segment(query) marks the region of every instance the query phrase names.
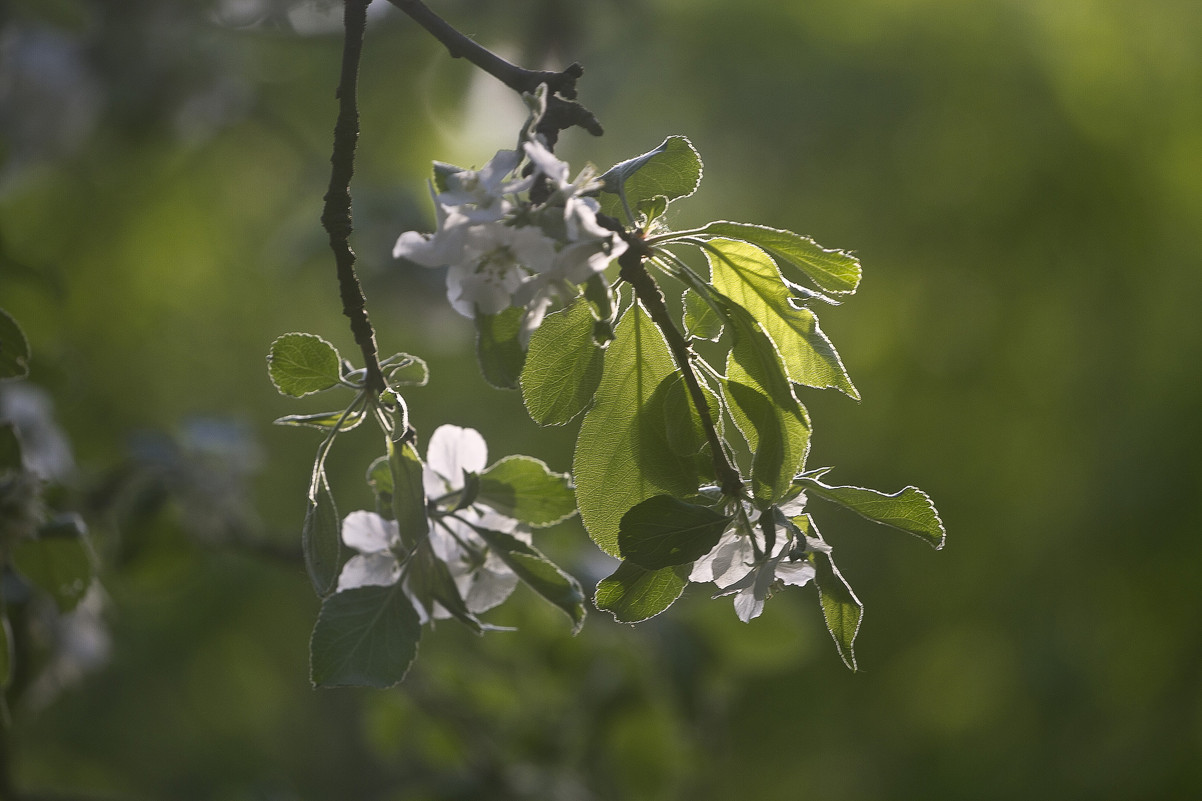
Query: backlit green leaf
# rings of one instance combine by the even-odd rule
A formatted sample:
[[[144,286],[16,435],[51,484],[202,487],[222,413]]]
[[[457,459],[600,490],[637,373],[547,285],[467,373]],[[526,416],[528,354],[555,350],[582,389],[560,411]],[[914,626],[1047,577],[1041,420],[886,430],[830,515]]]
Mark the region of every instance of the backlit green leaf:
[[[696,150],[685,136],[670,136],[655,149],[616,165],[601,176],[602,183],[601,210],[610,216],[623,217],[627,207],[632,213],[644,202],[661,195],[668,201],[691,195],[699,184],[702,173],[702,162]],[[622,196],[627,200],[624,207]]]
[[[269,374],[278,391],[288,396],[299,397],[324,390],[337,385],[341,378],[339,354],[333,346],[319,336],[302,333],[289,333],[278,338],[273,342],[268,358]]]
[[[708,507],[688,503],[666,495],[658,495],[641,502],[625,513],[620,521],[619,544],[622,556],[628,561],[651,570],[690,563],[709,552],[717,543],[731,519]]]
[[[723,322],[721,316],[695,291],[686,288],[683,298],[684,316],[683,320],[686,333],[691,337],[702,340],[717,341],[723,331]]]
[[[340,527],[341,523],[334,501],[323,472],[320,478],[315,501],[310,503],[302,527],[302,547],[306,568],[316,593],[323,598],[332,592],[337,582],[343,559],[343,546]]]
[[[691,456],[699,453],[709,443],[700,416],[681,375],[677,374],[665,379],[663,402],[664,424],[667,441],[673,452],[681,456]],[[718,399],[706,384],[699,384],[705,398],[710,420],[717,426],[717,433],[722,434],[721,409]]]
[[[623,561],[613,574],[598,583],[594,599],[596,608],[610,612],[617,621],[627,623],[637,623],[663,612],[679,598],[688,582],[689,565],[680,565],[650,570],[629,561]]]
[[[366,686],[384,689],[401,681],[415,658],[421,633],[419,616],[399,583],[391,586],[365,586],[334,594],[323,601],[310,644],[311,680],[316,687]]]
[[[483,376],[492,386],[503,389],[517,389],[522,372],[526,354],[519,337],[524,308],[510,307],[495,315],[478,314],[475,319],[477,332],[476,347],[478,360]]]
[[[348,431],[357,427],[365,418],[365,409],[360,408],[349,412],[341,411],[302,415],[290,415],[276,419],[272,423],[279,425],[305,427],[326,431],[331,431],[336,428],[340,431]]]
[[[798,482],[809,494],[829,500],[845,507],[870,520],[912,534],[938,549],[943,547],[945,540],[945,528],[929,496],[918,488],[910,486],[890,495],[874,490],[852,486],[829,486],[815,479],[800,478]]]
[[[733,335],[733,345],[727,361],[727,380],[721,384],[730,414],[752,450],[752,486],[757,505],[764,509],[785,497],[795,476],[802,468],[809,448],[810,424],[805,410],[797,401],[775,346],[745,309],[719,293],[713,292],[714,297],[722,308]]]
[[[862,620],[863,606],[839,571],[828,553],[815,551],[808,555],[816,571],[815,580],[819,593],[819,599],[827,628],[833,639],[841,659],[852,671],[857,670],[853,646]],[[821,539],[820,535],[807,513],[791,519],[805,535]]]
[[[446,563],[433,552],[428,538],[419,543],[411,558],[408,568],[407,585],[411,601],[424,609],[425,618],[433,618],[436,604],[478,634],[483,633],[483,626],[476,616],[470,611]]]
[[[28,375],[30,354],[28,342],[22,330],[16,320],[0,308],[0,379],[22,378]]]
[[[583,591],[576,579],[559,568],[536,549],[506,533],[478,528],[477,532],[510,569],[525,583],[542,597],[565,612],[573,622],[573,635],[580,630],[586,615]]]
[[[536,527],[552,525],[572,515],[576,510],[576,502],[569,475],[552,472],[541,460],[526,456],[514,455],[505,458],[490,466],[481,474],[477,501],[487,505],[503,515]]]
[[[393,485],[392,506],[402,543],[411,550],[420,542],[426,539],[429,529],[426,507],[426,498],[422,481],[423,464],[409,442],[389,442],[389,463]]]
[[[392,508],[393,482],[389,456],[379,456],[369,467],[366,473],[366,482],[376,496],[377,504],[377,513],[388,519],[394,519]]]
[[[384,360],[382,364],[382,370],[389,385],[393,387],[404,386],[425,386],[429,378],[429,369],[427,363],[419,357],[403,353],[398,353]]]
[[[724,221],[718,221],[707,225],[697,231],[698,235],[735,239],[750,243],[766,250],[776,259],[793,265],[802,271],[823,291],[832,295],[843,295],[855,293],[861,278],[862,270],[859,261],[854,255],[840,250],[824,249],[811,238],[785,230],[750,224]]]
[[[541,425],[561,425],[570,421],[587,407],[601,378],[604,352],[594,342],[594,318],[586,301],[577,300],[564,309],[548,315],[531,337],[529,350],[521,377],[523,399],[530,416]]]
[[[626,311],[616,329],[616,338],[606,353],[604,369],[594,403],[584,417],[575,452],[573,473],[576,483],[576,496],[583,523],[598,546],[612,555],[618,554],[618,530],[622,515],[640,501],[661,493],[685,498],[695,492],[709,459],[677,455],[669,445],[664,427],[663,406],[668,377],[676,370],[663,337],[637,302]]]
[[[717,239],[710,242],[706,250],[706,255],[710,263],[713,285],[720,292],[748,311],[761,325],[776,345],[790,379],[794,382],[817,388],[835,387],[858,400],[859,394],[852,383],[838,354],[819,326],[816,315],[809,308],[793,306],[790,302],[792,295],[771,258],[760,248],[741,242]]]

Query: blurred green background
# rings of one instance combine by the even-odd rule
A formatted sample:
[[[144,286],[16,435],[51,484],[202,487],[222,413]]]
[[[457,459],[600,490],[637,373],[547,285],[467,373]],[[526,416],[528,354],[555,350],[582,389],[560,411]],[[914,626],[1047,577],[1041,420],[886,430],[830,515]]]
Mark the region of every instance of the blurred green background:
[[[310,690],[306,642],[318,605],[295,555],[315,435],[269,425],[276,416],[320,408],[278,397],[266,377],[264,353],[279,333],[310,330],[354,354],[318,217],[327,178],[339,54],[338,3],[276,0],[6,0],[0,13],[0,303],[24,325],[35,352],[29,385],[48,391],[77,463],[62,504],[85,511],[105,566],[100,658],[61,668],[15,709],[9,749],[19,787],[111,799],[638,799],[1185,798],[1202,796],[1202,317],[1202,6],[1194,0],[595,0],[446,0],[431,4],[467,33],[529,66],[586,65],[580,96],[607,128],[603,139],[569,132],[559,154],[603,168],[684,132],[707,162],[701,191],[675,211],[678,226],[724,218],[789,228],[859,254],[866,271],[861,293],[822,316],[865,400],[805,394],[817,430],[810,465],[836,464],[835,480],[890,490],[917,483],[934,497],[950,533],[943,553],[828,508],[816,517],[866,607],[855,675],[840,665],[810,588],[782,593],[748,626],[698,586],[663,616],[632,629],[595,613],[575,639],[563,617],[524,591],[490,618],[521,630],[478,638],[449,625],[427,634],[411,676],[393,692]],[[519,103],[377,0],[363,62],[354,244],[382,350],[415,352],[431,361],[432,381],[408,396],[419,432],[446,422],[480,428],[495,456],[524,451],[568,470],[574,430],[539,430],[514,395],[487,388],[473,363],[471,326],[446,306],[439,272],[398,268],[388,254],[399,232],[432,224],[424,182],[432,159],[479,165],[515,138]],[[542,534],[539,543],[591,586],[609,567],[573,522]],[[369,502],[359,476],[378,448],[366,431],[336,451],[333,472],[343,512]]]

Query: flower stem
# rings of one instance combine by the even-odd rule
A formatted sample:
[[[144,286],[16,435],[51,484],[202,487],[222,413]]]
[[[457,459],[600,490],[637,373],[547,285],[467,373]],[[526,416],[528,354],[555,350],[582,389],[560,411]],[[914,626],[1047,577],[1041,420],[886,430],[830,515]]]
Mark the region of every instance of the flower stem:
[[[369,0],[345,0],[345,35],[339,87],[337,91],[339,110],[334,132],[331,176],[321,219],[334,253],[343,312],[349,319],[354,338],[365,359],[365,388],[376,394],[383,392],[386,387],[379,362],[374,330],[367,315],[365,298],[354,267],[356,257],[349,241],[352,230],[350,183],[353,175],[355,151],[359,132],[359,116],[357,106],[357,82]]]
[[[742,476],[730,462],[720,439],[705,396],[692,366],[693,353],[688,343],[673,322],[667,309],[661,289],[646,269],[644,261],[650,253],[641,239],[630,235],[623,235],[630,246],[619,258],[620,276],[632,286],[636,296],[665,337],[674,360],[680,369],[691,400],[697,412],[709,446],[716,477],[722,491],[727,497],[738,498],[742,491]]]

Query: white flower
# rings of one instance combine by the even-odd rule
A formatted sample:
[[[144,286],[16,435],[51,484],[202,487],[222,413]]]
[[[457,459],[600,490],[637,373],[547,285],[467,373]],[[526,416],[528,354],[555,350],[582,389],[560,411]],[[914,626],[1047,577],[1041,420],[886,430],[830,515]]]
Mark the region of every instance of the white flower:
[[[794,540],[785,530],[778,528],[771,552],[767,552],[766,543],[756,523],[759,515],[756,509],[745,509],[748,522],[746,529],[738,519],[727,529],[713,549],[694,563],[688,579],[693,582],[713,582],[722,590],[713,597],[734,595],[734,607],[740,620],[747,622],[761,614],[765,601],[776,589],[785,585],[803,586],[815,577],[815,569],[806,558],[797,558]],[[803,552],[829,552],[830,546],[819,538],[805,537]],[[783,506],[799,513],[804,503],[804,495]]]
[[[735,594],[734,603],[736,613],[741,621],[748,622],[761,614],[765,600],[772,595],[777,583],[784,585],[803,586],[816,576],[814,567],[807,560],[785,561],[786,553],[783,549],[780,553],[751,566],[749,571],[742,578],[726,587],[714,597]]]
[[[517,522],[478,505],[471,505],[450,516],[441,516],[432,522],[430,538],[434,551],[448,566],[469,610],[474,613],[486,611],[504,601],[516,587],[517,577],[494,552],[489,549],[472,526],[503,532],[529,543],[529,533],[519,531]],[[481,473],[487,462],[487,446],[482,436],[473,429],[443,424],[432,434],[427,450],[426,468],[423,472],[423,484],[427,496],[436,506],[440,502],[452,508],[459,504],[459,495],[465,487],[465,473]]]
[[[429,267],[447,266],[447,298],[458,313],[470,318],[480,314],[497,314],[512,305],[526,308],[520,338],[525,345],[556,297],[566,299],[577,295],[576,286],[600,272],[627,248],[624,241],[596,221],[599,205],[594,198],[582,196],[598,187],[592,169],[584,169],[573,182],[568,180],[568,166],[537,141],[526,142],[523,151],[534,168],[534,175],[516,178],[523,156],[517,151],[500,151],[482,170],[453,172],[446,176],[446,190],[434,195],[438,226],[434,234],[403,232],[394,246],[393,255]],[[532,187],[537,174],[545,177],[554,190],[546,202],[536,206],[520,195]]]
[[[337,592],[364,586],[389,586],[396,583],[402,573],[398,556],[402,551],[397,521],[388,520],[373,512],[360,510],[349,513],[344,519],[341,532],[344,543],[359,552],[344,564],[339,576]]]
[[[495,314],[512,305],[513,294],[523,283],[528,272],[543,272],[551,263],[555,254],[555,244],[536,226],[516,227],[498,223],[468,227],[459,260],[451,265],[447,276],[448,298],[455,310],[470,319],[478,313]]]
[[[443,425],[431,435],[423,471],[423,490],[430,506],[428,539],[417,547],[428,547],[435,557],[445,563],[468,610],[474,614],[488,610],[505,600],[517,586],[518,578],[476,532],[473,526],[506,533],[529,544],[530,534],[521,530],[517,522],[476,504],[457,510],[465,484],[465,474],[482,472],[487,462],[487,446],[480,434],[472,429]],[[337,586],[337,592],[364,586],[391,586],[401,580],[408,554],[401,540],[397,522],[368,511],[354,511],[344,519],[341,532],[344,543],[357,552],[343,567]],[[436,618],[448,618],[450,614],[441,604],[433,603],[432,615]],[[425,602],[414,597],[422,623],[426,622]],[[406,592],[411,593],[406,579]]]
[[[518,151],[501,150],[479,171],[463,170],[449,174],[446,179],[447,190],[436,197],[436,203],[445,207],[459,207],[471,221],[496,221],[505,216],[513,207],[505,197],[526,191],[533,182],[533,177],[521,178],[510,181],[505,180],[517,169],[522,157]]]

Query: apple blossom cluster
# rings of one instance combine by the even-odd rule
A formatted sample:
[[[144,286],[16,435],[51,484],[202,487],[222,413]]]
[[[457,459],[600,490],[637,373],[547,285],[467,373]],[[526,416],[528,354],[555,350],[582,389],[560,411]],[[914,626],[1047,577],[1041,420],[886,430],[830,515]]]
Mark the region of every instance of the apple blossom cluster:
[[[479,614],[504,602],[516,587],[519,578],[476,532],[477,528],[503,532],[529,545],[531,535],[517,522],[481,505],[465,501],[465,477],[483,472],[487,461],[487,445],[476,430],[445,424],[432,432],[422,473],[422,484],[427,500],[428,538],[416,544],[415,549],[428,547],[435,557],[445,564],[469,613]],[[401,580],[422,622],[453,616],[439,602],[424,598],[412,588],[406,570],[410,554],[403,543],[398,522],[369,511],[360,510],[349,513],[342,522],[341,535],[344,543],[357,553],[345,563],[338,578],[337,593],[364,586],[391,586]]]
[[[704,556],[694,562],[689,575],[689,582],[700,583],[713,582],[719,589],[714,598],[733,595],[735,611],[741,621],[748,622],[761,614],[766,600],[786,585],[803,586],[816,577],[816,569],[807,555],[813,553],[830,554],[831,547],[821,539],[803,535],[790,520],[803,512],[806,502],[805,492],[772,510],[771,540],[761,524],[761,512],[750,503],[740,502],[741,508],[714,547]]]
[[[568,167],[535,138],[524,142],[521,150],[500,150],[482,169],[472,171],[438,164],[437,185],[431,187],[437,218],[437,230],[432,234],[407,231],[398,238],[392,255],[428,267],[447,267],[447,296],[453,308],[465,317],[496,314],[512,306],[525,307],[520,338],[524,346],[557,295],[564,300],[577,296],[576,286],[598,273],[625,250],[626,244],[613,232],[597,223],[598,203],[590,194],[601,188],[593,170],[587,167],[571,182]],[[544,202],[532,202],[529,191],[541,182],[549,195]]]

